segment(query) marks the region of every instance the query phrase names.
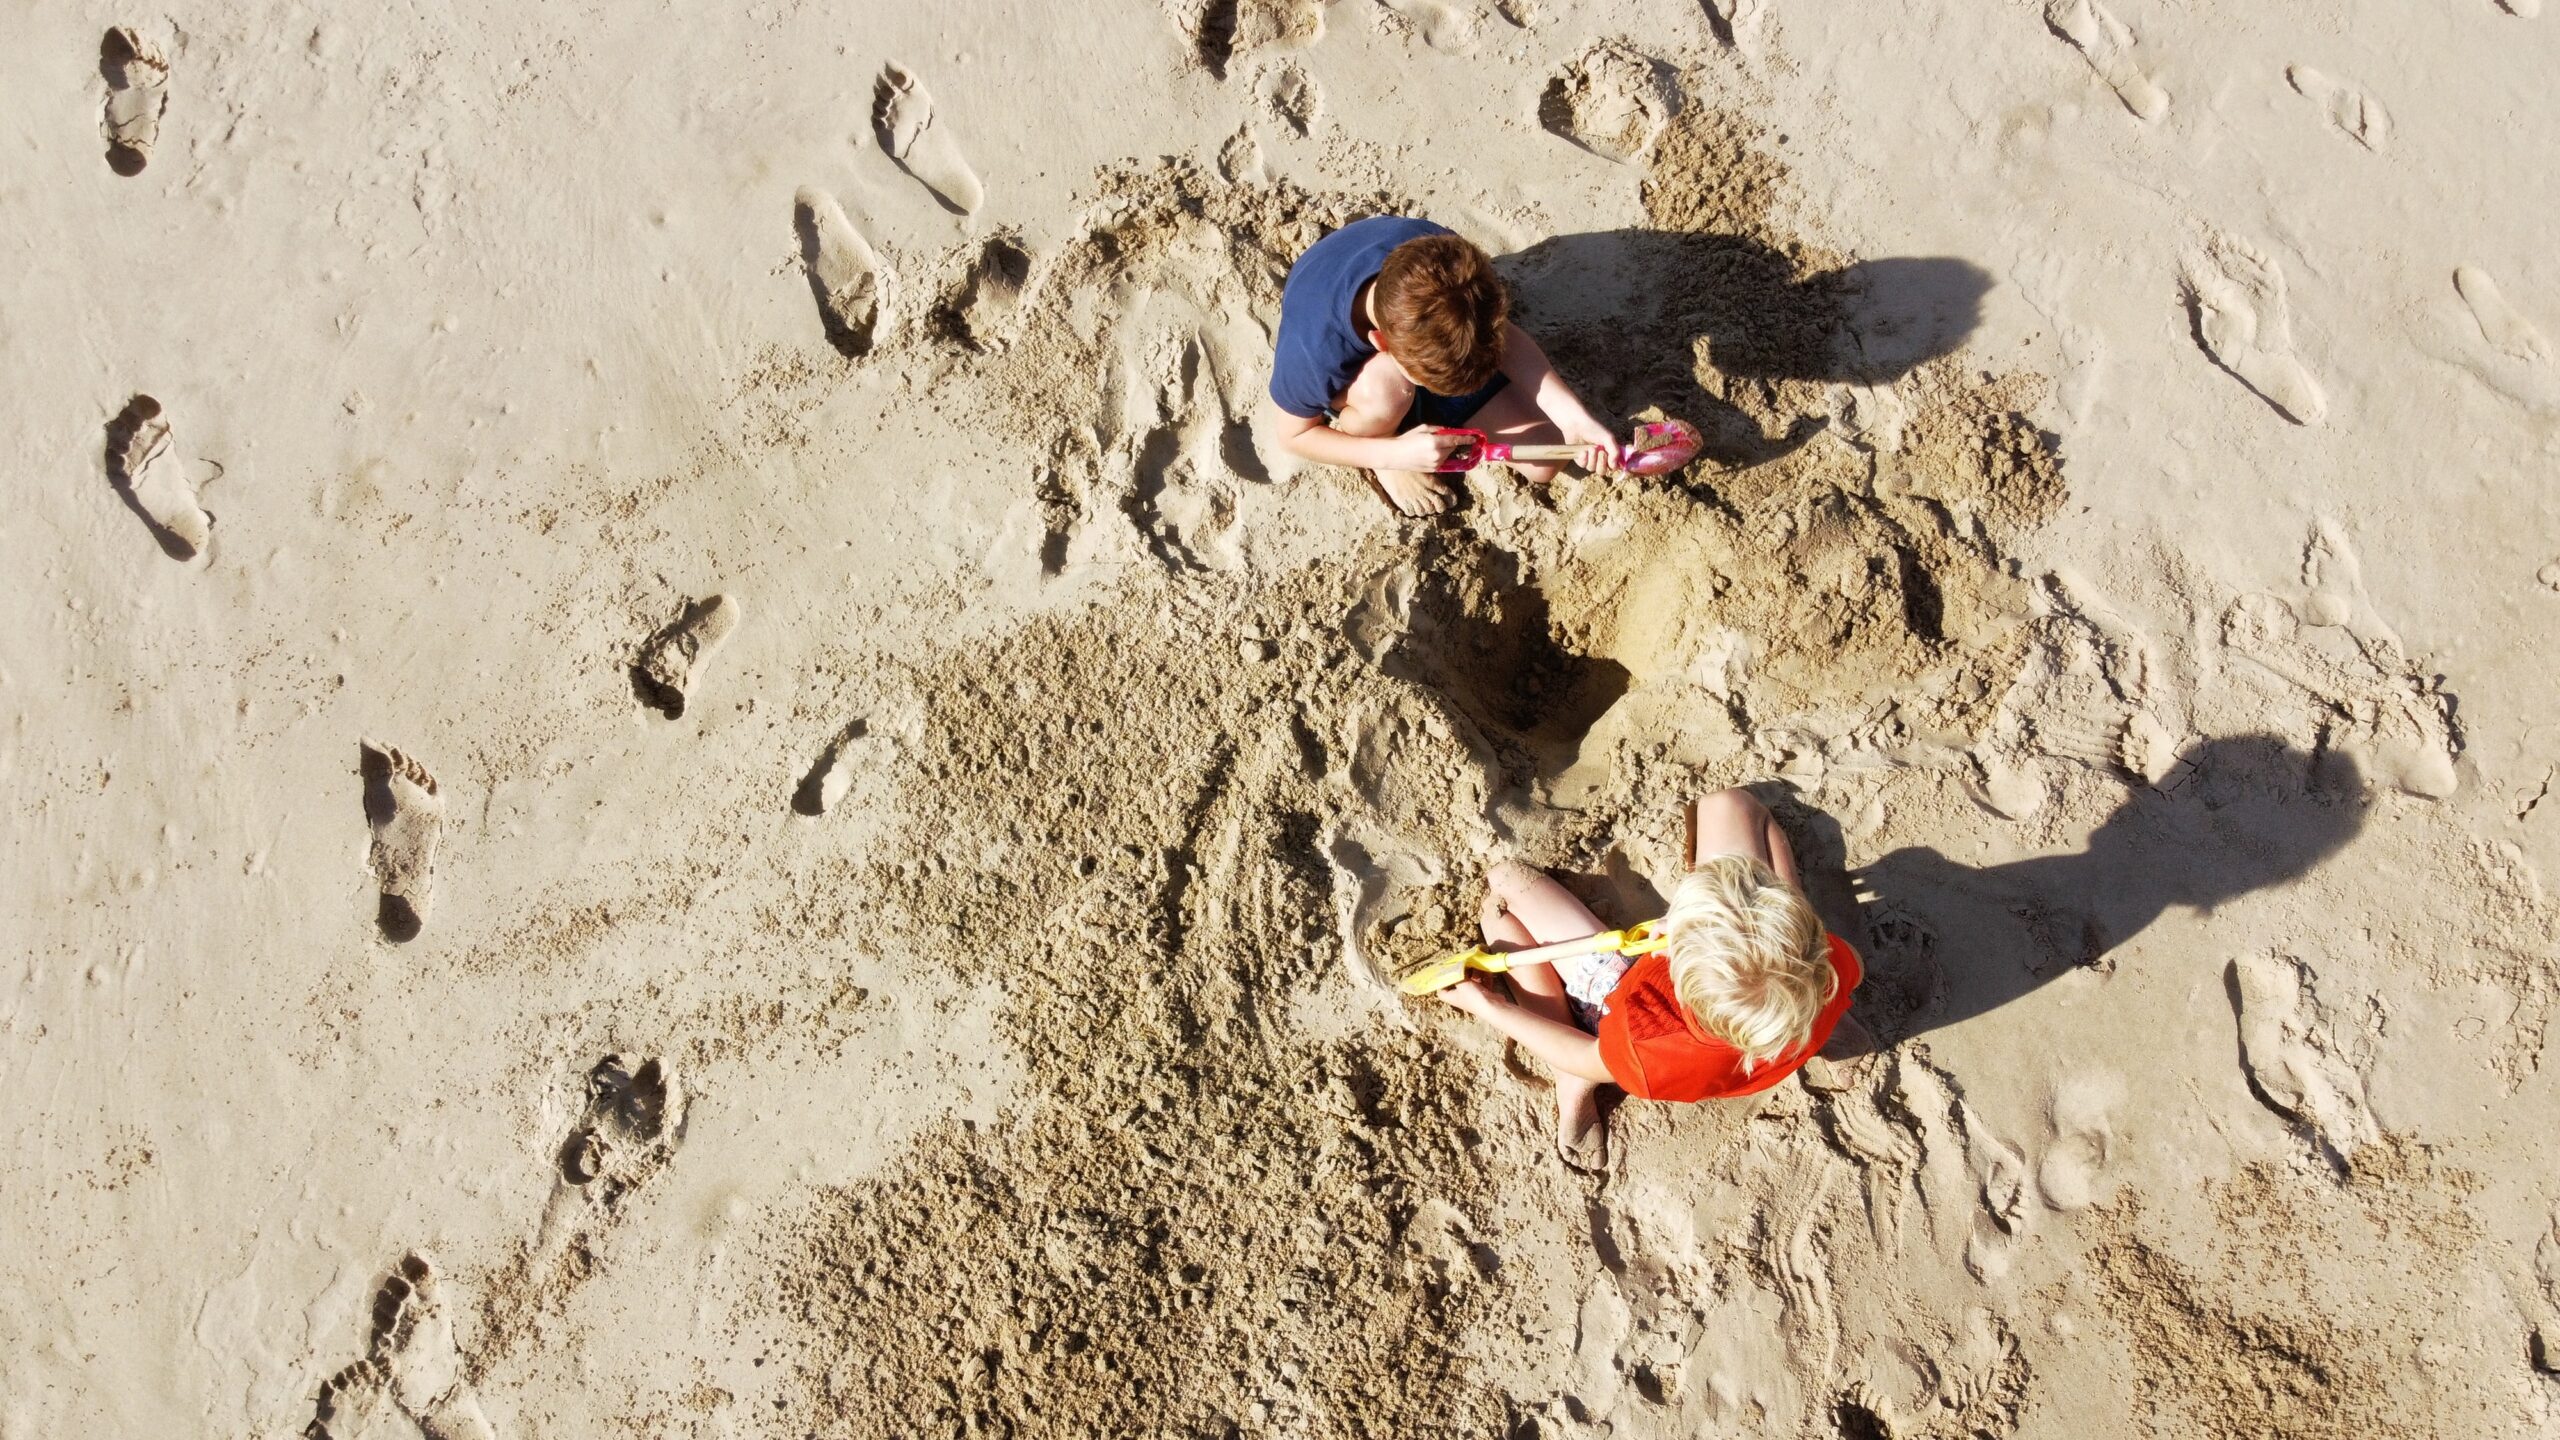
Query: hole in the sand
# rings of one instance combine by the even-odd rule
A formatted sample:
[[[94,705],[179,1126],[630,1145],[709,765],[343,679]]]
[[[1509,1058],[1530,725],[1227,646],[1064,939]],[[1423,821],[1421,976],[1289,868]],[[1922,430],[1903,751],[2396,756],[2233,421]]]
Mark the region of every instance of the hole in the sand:
[[[1592,727],[1629,692],[1633,676],[1626,666],[1609,657],[1578,652],[1559,633],[1546,596],[1524,573],[1519,557],[1488,545],[1452,553],[1426,577],[1416,598],[1411,629],[1382,661],[1387,672],[1435,690],[1478,726],[1496,747],[1518,752],[1503,757],[1515,780],[1551,781],[1572,764]]]

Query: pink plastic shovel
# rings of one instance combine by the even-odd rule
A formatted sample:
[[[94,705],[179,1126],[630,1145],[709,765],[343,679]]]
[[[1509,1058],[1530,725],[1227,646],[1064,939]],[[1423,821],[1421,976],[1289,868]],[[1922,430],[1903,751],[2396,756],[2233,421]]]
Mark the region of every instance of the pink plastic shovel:
[[[1632,442],[1618,448],[1617,461],[1628,472],[1641,475],[1661,475],[1677,470],[1695,458],[1704,443],[1696,429],[1684,420],[1670,420],[1636,425]],[[1436,469],[1442,472],[1463,472],[1484,464],[1516,460],[1540,462],[1568,461],[1580,456],[1583,447],[1559,444],[1541,445],[1513,445],[1492,441],[1483,431],[1442,427],[1440,433],[1467,436],[1472,442],[1446,455]]]

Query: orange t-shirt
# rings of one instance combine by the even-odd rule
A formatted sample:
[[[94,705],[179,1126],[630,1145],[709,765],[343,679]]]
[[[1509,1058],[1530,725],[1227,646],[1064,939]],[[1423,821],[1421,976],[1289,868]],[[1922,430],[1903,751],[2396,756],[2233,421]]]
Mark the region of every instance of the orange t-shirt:
[[[1829,937],[1830,959],[1839,977],[1838,990],[1821,1012],[1804,1047],[1745,1074],[1740,1051],[1697,1025],[1677,1000],[1669,974],[1667,953],[1657,952],[1638,959],[1611,993],[1596,1030],[1602,1061],[1614,1079],[1632,1096],[1669,1101],[1692,1101],[1750,1095],[1773,1087],[1823,1047],[1847,1009],[1864,972],[1854,949],[1835,935]]]

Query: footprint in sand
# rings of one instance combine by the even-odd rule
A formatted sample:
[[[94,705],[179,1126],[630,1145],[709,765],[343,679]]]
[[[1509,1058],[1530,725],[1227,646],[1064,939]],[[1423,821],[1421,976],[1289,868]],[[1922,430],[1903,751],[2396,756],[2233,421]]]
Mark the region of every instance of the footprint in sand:
[[[385,937],[395,942],[409,941],[421,931],[431,909],[434,859],[441,831],[443,803],[435,779],[420,763],[391,746],[367,740],[359,745],[364,809],[372,834],[369,863],[380,891],[376,921]]]
[[[1676,113],[1679,102],[1670,82],[1656,62],[1618,41],[1604,39],[1567,64],[1550,79],[1540,99],[1538,117],[1544,129],[1582,148],[1614,161],[1627,162],[1649,145]]]
[[[2170,96],[2139,67],[2132,54],[2137,38],[2110,10],[2092,0],[2048,0],[2044,16],[2049,29],[2075,47],[2134,116],[2147,122],[2159,119],[2170,107]]]
[[[2198,344],[2210,358],[2297,425],[2317,425],[2324,417],[2327,403],[2323,389],[2292,351],[2284,275],[2275,261],[2242,240],[2219,234],[2212,236],[2203,255],[2190,255],[2181,280]]]
[[[1745,50],[1753,49],[1764,10],[1764,0],[1704,0],[1704,9],[1708,23],[1717,40],[1728,47]]]
[[[179,560],[193,559],[209,542],[211,518],[201,507],[194,484],[173,452],[171,427],[158,400],[146,394],[135,395],[106,428],[106,465],[110,482],[126,505],[141,517],[164,552]]]
[[[1293,64],[1282,64],[1268,68],[1257,81],[1256,92],[1263,106],[1294,133],[1302,137],[1308,135],[1322,107],[1322,92],[1303,70]]]
[[[871,747],[885,742],[872,738],[866,722],[857,720],[829,743],[796,789],[791,804],[795,813],[815,817],[830,812],[848,796],[857,778],[869,768],[867,762],[876,759]]]
[[[2064,1082],[2057,1090],[2047,1114],[2053,1135],[2037,1168],[2037,1187],[2047,1207],[2066,1212],[2084,1209],[2097,1201],[2117,1145],[2108,1114],[2118,1096],[2118,1086],[2083,1076]]]
[[[432,1263],[422,1253],[410,1252],[379,1289],[373,1304],[366,1357],[341,1369],[322,1384],[304,1440],[350,1440],[373,1433],[377,1423],[396,1410],[429,1440],[492,1440],[494,1432],[466,1378]]]
[[[158,49],[134,29],[120,26],[107,31],[102,41],[99,68],[108,88],[102,123],[109,165],[117,175],[133,176],[145,168],[168,102],[169,65]]]
[[[855,359],[870,351],[884,319],[882,283],[885,272],[874,251],[833,197],[812,187],[803,187],[795,195],[795,218],[806,274],[819,308],[826,339],[841,354]]]
[[[1440,0],[1378,0],[1381,7],[1393,18],[1393,22],[1408,30],[1430,48],[1444,53],[1461,54],[1471,51],[1475,43],[1477,22],[1472,7],[1447,4]]]
[[[1243,125],[1222,144],[1216,156],[1216,166],[1221,177],[1235,184],[1258,184],[1266,178],[1261,147],[1248,123]]]
[[[949,212],[963,215],[973,214],[983,202],[983,186],[946,131],[935,127],[936,113],[930,94],[915,76],[895,64],[885,65],[876,82],[872,115],[874,134],[883,151],[908,174],[926,187]]]
[[[2553,357],[2549,344],[2537,328],[2505,300],[2492,276],[2472,266],[2462,266],[2453,273],[2456,289],[2470,311],[2484,339],[2507,358],[2534,365],[2547,362]]]
[[[2378,153],[2388,146],[2390,118],[2379,102],[2359,88],[2307,66],[2289,66],[2285,76],[2295,91],[2318,106],[2333,126],[2365,148]]]
[[[689,605],[685,613],[650,639],[632,668],[633,685],[645,703],[661,711],[669,720],[681,717],[690,693],[699,682],[702,667],[736,628],[742,615],[741,603],[726,595],[715,595]]]
[[[1032,268],[1032,255],[1015,236],[1000,233],[985,240],[940,297],[928,321],[928,328],[937,337],[982,352],[999,347],[1021,302]]]
[[[607,1209],[666,1165],[682,1137],[685,1098],[671,1071],[655,1057],[628,1068],[620,1055],[606,1055],[588,1072],[586,1108],[557,1155],[562,1186]]]
[[[1187,13],[1178,14],[1176,19],[1193,44],[1196,57],[1215,79],[1225,79],[1233,60],[1271,44],[1310,44],[1322,34],[1324,0],[1196,0]]]
[[[2362,1068],[2342,1051],[2329,1014],[2315,990],[2316,977],[2306,964],[2281,954],[2256,954],[2234,959],[2228,972],[2237,1017],[2244,1069],[2251,1088],[2261,1101],[2308,1133],[2335,1167],[2345,1170],[2356,1150],[2379,1139],[2379,1130],[2368,1109]]]

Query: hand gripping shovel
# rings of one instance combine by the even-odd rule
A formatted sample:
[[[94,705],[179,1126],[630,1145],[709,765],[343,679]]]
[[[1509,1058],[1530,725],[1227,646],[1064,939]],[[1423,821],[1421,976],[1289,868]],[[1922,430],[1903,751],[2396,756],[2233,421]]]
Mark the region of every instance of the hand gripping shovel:
[[[1580,938],[1512,952],[1492,952],[1480,948],[1432,960],[1401,978],[1397,985],[1404,994],[1415,996],[1427,995],[1460,983],[1471,970],[1498,974],[1525,965],[1603,953],[1637,957],[1668,948],[1668,931],[1661,921],[1648,921],[1623,929],[1606,931]]]
[[[1617,448],[1617,462],[1627,472],[1640,475],[1666,474],[1679,469],[1695,458],[1704,443],[1698,431],[1686,421],[1670,420],[1636,425],[1632,442]],[[1483,431],[1442,427],[1441,433],[1468,436],[1470,443],[1445,455],[1436,469],[1442,472],[1463,472],[1485,463],[1516,460],[1540,462],[1571,461],[1581,456],[1584,447],[1569,445],[1514,445],[1492,441]]]

